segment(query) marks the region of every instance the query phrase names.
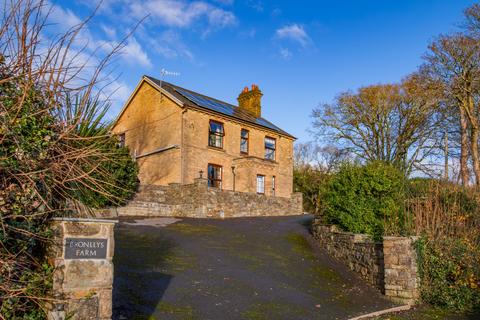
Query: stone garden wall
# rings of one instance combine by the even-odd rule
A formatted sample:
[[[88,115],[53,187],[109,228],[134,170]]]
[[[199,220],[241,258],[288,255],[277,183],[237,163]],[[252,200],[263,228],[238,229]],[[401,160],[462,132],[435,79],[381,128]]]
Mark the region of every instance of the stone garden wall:
[[[53,286],[54,297],[56,301],[52,304],[48,316],[49,320],[62,320],[66,319],[79,320],[102,320],[111,319],[112,311],[113,260],[114,248],[114,227],[115,221],[94,219],[74,219],[64,218],[53,221],[54,242],[48,251],[51,262],[55,268]]]
[[[357,273],[369,283],[379,289],[383,292],[384,288],[384,266],[383,248],[382,244],[372,241],[367,235],[361,234],[357,234],[339,231],[335,226],[330,226],[315,224],[313,226],[313,235],[322,248],[326,249],[329,254],[345,263],[351,270]]]
[[[368,235],[358,234],[340,231],[334,226],[328,225],[323,225],[315,221],[312,227],[313,236],[318,242],[320,246],[326,250],[329,254],[345,263],[351,270],[356,272],[369,283],[377,288],[394,302],[400,303],[413,304],[418,298],[418,276],[416,260],[416,252],[413,246],[414,238],[404,237],[384,237],[383,242],[373,242]]]
[[[251,193],[238,192],[208,187],[206,179],[196,179],[195,183],[186,185],[178,184],[172,184],[168,186],[142,186],[133,200],[123,207],[109,209],[109,212],[102,214],[110,216],[170,216],[204,218],[248,217],[255,216],[278,216],[303,214],[303,205],[301,193],[294,193],[291,198],[268,196]]]

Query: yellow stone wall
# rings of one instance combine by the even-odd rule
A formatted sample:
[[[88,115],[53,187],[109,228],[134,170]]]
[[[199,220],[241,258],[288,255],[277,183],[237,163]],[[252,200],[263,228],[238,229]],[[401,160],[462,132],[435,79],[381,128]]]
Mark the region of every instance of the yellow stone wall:
[[[180,147],[163,152],[139,158],[138,163],[140,168],[139,177],[141,184],[150,184],[165,185],[169,183],[181,183],[181,153],[180,149],[181,141],[181,120],[182,108],[163,94],[160,98],[160,92],[149,84],[145,82],[143,82],[125,110],[118,120],[113,130],[115,134],[125,133],[126,145],[130,147],[131,152],[139,156],[169,146],[177,145]]]
[[[185,155],[185,171],[184,183],[193,183],[194,178],[198,178],[200,169],[206,178],[208,163],[223,166],[223,189],[234,190],[234,175],[231,167],[235,166],[235,190],[243,192],[256,192],[256,180],[257,174],[265,175],[265,195],[273,195],[272,186],[272,176],[276,177],[276,185],[275,196],[290,197],[293,189],[293,139],[284,137],[273,132],[239,122],[214,114],[189,109],[184,115],[185,127],[184,131]],[[224,133],[223,150],[208,146],[209,123],[212,120],[224,123]],[[276,161],[264,160],[265,151],[264,143],[265,135],[276,139]],[[240,133],[242,128],[249,130],[249,155],[240,154]]]
[[[207,168],[209,163],[223,166],[223,190],[234,190],[234,177],[231,166],[235,166],[235,190],[243,192],[256,192],[256,180],[257,174],[265,175],[265,195],[272,195],[272,177],[276,176],[276,185],[275,196],[290,197],[293,190],[293,139],[261,128],[199,109],[183,108],[165,96],[161,100],[159,91],[144,81],[112,131],[117,134],[125,133],[126,143],[137,156],[172,145],[181,147],[137,159],[141,169],[139,176],[141,184],[166,185],[170,183],[190,184],[203,172],[203,177],[207,177]],[[208,146],[209,123],[210,119],[224,123],[224,146],[221,150]],[[265,151],[264,143],[265,135],[276,139],[276,161],[264,160]],[[249,155],[240,154],[240,132],[242,128],[249,130]]]

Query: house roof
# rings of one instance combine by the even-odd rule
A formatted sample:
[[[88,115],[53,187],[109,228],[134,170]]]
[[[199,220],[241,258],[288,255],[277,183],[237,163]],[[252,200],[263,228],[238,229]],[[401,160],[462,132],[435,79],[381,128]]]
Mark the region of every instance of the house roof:
[[[256,117],[234,105],[228,103],[178,86],[146,75],[144,77],[155,83],[158,86],[165,90],[175,98],[180,101],[185,105],[198,108],[205,109],[252,124],[260,126],[295,139],[296,138],[269,121],[262,117]]]

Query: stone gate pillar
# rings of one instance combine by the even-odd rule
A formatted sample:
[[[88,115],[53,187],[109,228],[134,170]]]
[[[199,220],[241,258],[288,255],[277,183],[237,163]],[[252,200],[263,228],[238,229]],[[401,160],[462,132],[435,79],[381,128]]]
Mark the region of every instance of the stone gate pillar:
[[[114,248],[114,225],[118,221],[97,219],[69,218],[58,218],[53,221],[54,241],[49,256],[55,268],[53,284],[54,297],[56,301],[48,315],[50,320],[58,320],[69,319],[84,320],[95,319],[102,320],[111,319],[112,311],[113,260]]]
[[[391,300],[398,303],[403,303],[412,305],[416,303],[419,297],[419,276],[417,266],[417,255],[414,244],[418,237],[383,237],[384,265],[385,295]]]

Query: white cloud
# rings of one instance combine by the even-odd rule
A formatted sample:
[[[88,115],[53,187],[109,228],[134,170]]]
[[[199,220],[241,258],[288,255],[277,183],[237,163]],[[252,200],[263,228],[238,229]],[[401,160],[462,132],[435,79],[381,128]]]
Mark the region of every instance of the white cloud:
[[[128,40],[128,41],[125,47],[123,48],[122,53],[123,58],[128,62],[137,63],[143,66],[147,67],[151,67],[153,65],[152,64],[147,54],[142,48],[140,44],[138,43],[134,37],[133,37]]]
[[[149,44],[151,45],[152,49],[166,58],[172,59],[180,57],[184,57],[191,61],[193,61],[195,58],[192,52],[187,47],[182,39],[181,34],[176,31],[172,30],[167,30],[159,35],[149,38]]]
[[[208,17],[208,21],[209,19],[210,26],[214,26],[216,28],[222,28],[234,25],[236,24],[236,18],[234,14],[233,13],[216,8],[209,12]]]
[[[281,48],[279,54],[280,52],[281,57],[286,60],[289,60],[292,56],[292,52],[287,48]]]
[[[271,13],[272,17],[277,17],[281,15],[282,14],[282,10],[278,8],[274,8],[276,9],[273,9]]]
[[[82,23],[82,19],[81,19],[70,10],[68,9],[64,9],[57,5],[51,5],[52,9],[49,16],[49,20],[54,23],[60,25],[62,29],[69,29]],[[50,9],[48,3],[45,7],[46,10]]]
[[[246,3],[249,7],[257,11],[258,12],[263,12],[264,10],[263,2],[259,0],[248,0]]]
[[[112,102],[112,106],[114,107],[123,103],[128,99],[130,95],[133,91],[133,89],[128,86],[125,82],[116,80],[114,80],[105,88],[103,93],[105,98]]]
[[[299,44],[303,47],[307,46],[311,41],[310,37],[308,35],[304,29],[303,26],[296,24],[290,24],[292,25],[287,25],[283,27],[276,30],[275,35],[278,39],[285,39],[293,41]]]
[[[107,26],[108,25],[102,24],[100,26],[103,31],[107,37],[112,38],[110,39],[114,39],[118,36],[117,35],[115,28]]]
[[[130,8],[133,15],[140,18],[150,15],[153,22],[158,22],[167,26],[184,28],[192,26],[196,22],[200,21],[203,19],[207,21],[208,29],[216,29],[234,25],[236,24],[237,20],[235,16],[232,12],[224,10],[208,3],[201,1],[197,1],[189,3],[181,0],[149,0],[140,2],[135,1],[130,4]]]
[[[138,64],[145,67],[152,67],[152,63],[148,55],[143,49],[139,42],[133,37],[129,38],[120,51],[120,55],[122,59],[129,63],[133,65]],[[108,52],[116,47],[119,43],[116,41],[110,41],[100,40],[98,42],[100,47],[104,50]]]

